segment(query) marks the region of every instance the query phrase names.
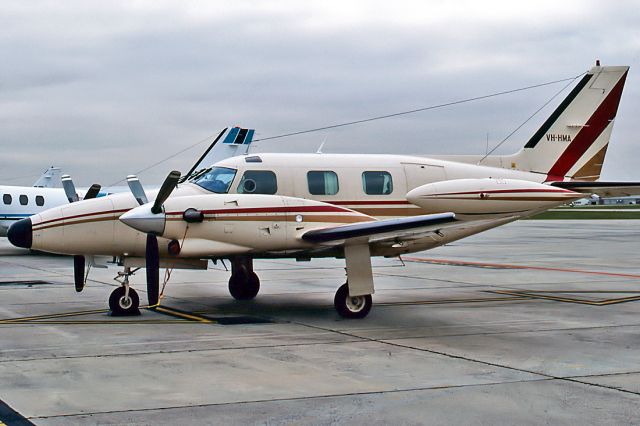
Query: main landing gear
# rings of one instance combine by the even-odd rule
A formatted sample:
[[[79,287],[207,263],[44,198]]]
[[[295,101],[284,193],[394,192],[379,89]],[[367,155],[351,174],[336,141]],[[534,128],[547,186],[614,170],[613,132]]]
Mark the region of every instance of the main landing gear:
[[[125,267],[123,272],[118,272],[118,276],[114,279],[122,284],[122,286],[115,289],[111,294],[109,298],[109,306],[113,316],[127,316],[140,315],[139,306],[139,297],[136,291],[129,286],[129,276],[133,275],[137,269],[132,271],[130,267]]]
[[[370,252],[367,244],[345,246],[346,269],[348,281],[337,290],[334,299],[334,306],[340,316],[350,319],[358,319],[366,317],[372,308],[372,295],[374,291]],[[250,300],[256,297],[260,288],[260,280],[253,270],[253,259],[248,256],[239,256],[231,259],[232,272],[228,286],[230,294],[237,300]]]
[[[334,298],[334,306],[339,315],[345,318],[352,319],[360,319],[367,316],[372,307],[372,295],[349,296],[349,292],[348,283],[344,283],[337,291]]]
[[[253,270],[253,259],[250,257],[246,257],[242,256],[231,259],[232,273],[228,285],[230,294],[237,300],[250,300],[256,297],[260,288],[260,280]]]

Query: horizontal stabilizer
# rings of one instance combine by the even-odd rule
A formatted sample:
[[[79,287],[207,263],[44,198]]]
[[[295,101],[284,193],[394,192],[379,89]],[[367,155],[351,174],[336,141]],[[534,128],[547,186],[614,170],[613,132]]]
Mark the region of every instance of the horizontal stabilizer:
[[[640,195],[640,182],[603,182],[599,181],[593,182],[566,181],[564,182],[554,182],[550,184],[553,186],[585,194],[594,194],[603,197],[615,197]]]
[[[375,236],[388,233],[396,233],[400,231],[411,230],[415,230],[428,231],[423,228],[431,228],[435,231],[439,225],[450,223],[456,221],[454,213],[442,213],[438,214],[424,215],[404,218],[383,220],[369,222],[365,222],[315,230],[310,231],[302,235],[302,240],[313,243],[319,243]]]

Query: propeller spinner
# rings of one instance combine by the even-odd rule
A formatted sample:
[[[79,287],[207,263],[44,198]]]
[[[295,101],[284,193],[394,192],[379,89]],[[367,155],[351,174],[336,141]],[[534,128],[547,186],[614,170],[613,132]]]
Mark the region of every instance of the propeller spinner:
[[[139,231],[147,233],[145,256],[146,264],[147,290],[149,306],[154,307],[159,303],[159,252],[157,236],[163,233],[165,225],[165,216],[163,210],[163,204],[176,187],[181,175],[180,171],[172,171],[167,177],[163,183],[154,202],[150,207],[147,203],[147,198],[143,188],[136,176],[127,176],[128,184],[135,198],[141,206],[121,215],[120,220],[127,225]]]

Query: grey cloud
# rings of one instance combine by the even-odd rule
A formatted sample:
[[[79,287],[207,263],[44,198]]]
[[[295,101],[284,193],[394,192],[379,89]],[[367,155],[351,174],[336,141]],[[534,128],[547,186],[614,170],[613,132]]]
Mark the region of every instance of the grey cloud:
[[[554,12],[514,6],[498,15],[471,16],[463,9],[416,8],[422,3],[410,3],[386,17],[387,7],[375,2],[353,3],[367,12],[360,20],[356,11],[343,24],[338,10],[323,15],[320,4],[274,3],[251,2],[238,6],[207,2],[210,9],[198,14],[200,4],[188,2],[111,3],[69,2],[15,3],[0,12],[0,24],[7,28],[0,37],[0,51],[7,64],[0,73],[0,141],[13,148],[3,156],[0,176],[25,174],[54,162],[86,184],[96,180],[110,183],[217,132],[223,126],[237,124],[254,127],[262,137],[436,104],[570,76],[586,71],[598,56],[607,64],[637,64],[640,49],[638,12],[632,2],[621,2],[610,8],[598,2],[579,2]],[[475,103],[316,134],[259,143],[257,149],[267,151],[314,151],[326,137],[325,152],[484,153],[486,132],[494,145],[554,94],[561,84]],[[611,178],[634,178],[633,152],[637,133],[632,116],[638,109],[639,82],[632,67],[604,172]],[[205,144],[143,174],[145,181],[159,181],[170,168],[187,168]],[[516,151],[555,105],[551,105],[503,146],[501,152]]]

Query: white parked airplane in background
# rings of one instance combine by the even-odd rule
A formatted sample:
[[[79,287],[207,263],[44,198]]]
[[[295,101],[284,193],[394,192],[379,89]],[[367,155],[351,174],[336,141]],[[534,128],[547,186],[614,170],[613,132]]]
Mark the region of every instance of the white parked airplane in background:
[[[59,167],[50,167],[31,187],[25,186],[10,186],[0,185],[0,237],[6,237],[9,227],[17,221],[54,207],[63,205],[83,199],[99,197],[118,192],[128,191],[127,186],[117,187],[101,188],[97,185],[87,188],[76,189],[69,175],[62,175]],[[197,168],[202,164],[211,164],[226,158],[246,153],[253,139],[254,130],[235,127],[222,130],[217,137],[191,169],[192,174],[198,173]],[[217,144],[224,134],[221,144]]]
[[[9,231],[9,240],[16,246],[74,255],[76,291],[81,291],[86,280],[85,263],[93,264],[92,256],[115,256],[125,269],[123,286],[112,293],[109,302],[113,314],[129,314],[138,312],[138,297],[127,281],[133,267],[146,266],[149,305],[158,304],[159,267],[207,267],[207,259],[230,259],[232,267],[229,290],[236,299],[252,299],[259,291],[259,280],[253,269],[253,258],[287,257],[305,260],[315,257],[333,256],[346,258],[347,283],[339,288],[334,301],[337,311],[344,317],[363,318],[370,311],[374,290],[370,256],[394,256],[433,248],[595,193],[604,195],[640,193],[640,183],[597,182],[629,67],[595,67],[591,69],[516,155],[483,157],[463,156],[435,157],[355,154],[264,154],[235,157],[221,161],[179,184],[179,172],[171,172],[158,192],[145,193],[137,179],[128,180],[132,193],[123,193],[55,208],[14,224]]]
[[[61,187],[61,169],[57,167],[52,166],[45,171],[31,187],[25,186],[10,186],[0,185],[0,237],[6,237],[8,229],[11,225],[18,220],[28,217],[36,213],[62,204],[68,202]]]

